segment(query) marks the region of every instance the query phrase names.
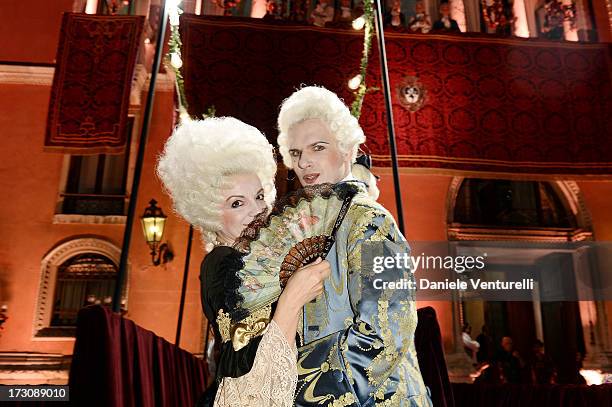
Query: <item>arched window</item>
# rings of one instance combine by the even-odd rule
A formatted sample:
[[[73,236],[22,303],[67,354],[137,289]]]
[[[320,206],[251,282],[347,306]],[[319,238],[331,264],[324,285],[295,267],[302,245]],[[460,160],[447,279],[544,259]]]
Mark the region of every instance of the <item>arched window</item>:
[[[90,237],[82,237],[69,240],[56,246],[45,255],[41,263],[41,278],[33,330],[34,337],[42,337],[69,338],[75,335],[77,314],[82,307],[91,304],[110,304],[114,291],[116,277],[120,255],[120,249],[115,245],[104,238]],[[122,308],[127,309],[127,296],[128,288],[124,285],[122,299]]]
[[[82,307],[96,303],[110,304],[114,290],[117,268],[115,264],[104,255],[93,253],[84,253],[75,256],[66,261],[58,267],[52,314],[50,327],[75,327],[78,312]]]
[[[453,216],[453,223],[457,224],[490,227],[517,228],[533,227],[546,228],[575,228],[575,217],[564,205],[553,187],[549,182],[541,181],[522,181],[490,179],[467,178],[462,183],[457,196]]]

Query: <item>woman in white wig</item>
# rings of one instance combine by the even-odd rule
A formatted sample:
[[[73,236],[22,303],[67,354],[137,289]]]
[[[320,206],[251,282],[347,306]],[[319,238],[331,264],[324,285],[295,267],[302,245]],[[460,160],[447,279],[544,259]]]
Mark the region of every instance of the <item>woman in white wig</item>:
[[[233,118],[225,117],[193,121],[187,121],[177,127],[167,142],[158,163],[157,172],[173,201],[175,210],[202,233],[208,253],[201,266],[201,299],[205,315],[213,325],[216,336],[223,341],[217,368],[218,386],[214,406],[291,406],[297,379],[297,354],[295,338],[301,307],[318,296],[323,291],[323,281],[329,274],[329,263],[321,262],[305,267],[291,278],[279,300],[273,317],[265,334],[253,339],[245,346],[236,346],[228,330],[229,318],[226,313],[225,286],[234,277],[225,272],[224,260],[235,251],[231,246],[257,214],[270,207],[275,198],[274,178],[276,170],[273,148],[257,129]]]

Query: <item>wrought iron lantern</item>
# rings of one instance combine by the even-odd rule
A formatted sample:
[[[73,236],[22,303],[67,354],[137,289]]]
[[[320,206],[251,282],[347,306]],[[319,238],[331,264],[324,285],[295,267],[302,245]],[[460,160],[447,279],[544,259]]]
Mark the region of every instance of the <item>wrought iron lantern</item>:
[[[167,243],[161,243],[164,232],[167,216],[163,213],[162,209],[157,206],[157,201],[152,199],[141,217],[141,222],[145,239],[151,250],[152,261],[155,266],[171,261],[174,256]]]

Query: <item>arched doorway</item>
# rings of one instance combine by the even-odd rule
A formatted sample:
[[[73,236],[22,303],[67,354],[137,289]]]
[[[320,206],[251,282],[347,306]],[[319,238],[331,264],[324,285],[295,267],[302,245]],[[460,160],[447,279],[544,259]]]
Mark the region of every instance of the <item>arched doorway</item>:
[[[588,269],[588,257],[578,251],[549,249],[547,243],[575,242],[593,240],[591,223],[577,185],[567,181],[521,180],[454,177],[450,187],[447,224],[448,236],[458,254],[491,250],[489,242],[512,241],[525,243],[520,249],[508,250],[487,268],[487,272],[507,276],[518,271],[530,270],[543,276],[540,285],[547,281],[542,271],[561,263],[565,269],[559,269],[555,278],[562,274],[564,282],[573,282],[583,266]],[[540,302],[540,288],[537,284],[532,294],[532,301],[487,301],[470,299],[469,295],[461,295],[456,301],[456,352],[463,351],[460,327],[467,322],[472,326],[472,338],[478,338],[483,326],[487,326],[488,334],[480,337],[480,342],[487,343],[478,355],[480,361],[494,359],[503,337],[512,337],[514,348],[526,361],[531,357],[533,344],[538,340],[544,342],[546,351],[556,364],[560,382],[573,382],[577,373],[576,354],[594,356],[598,351],[593,339],[596,335],[593,315],[597,313],[596,302],[574,301]],[[523,376],[522,381],[530,380]]]

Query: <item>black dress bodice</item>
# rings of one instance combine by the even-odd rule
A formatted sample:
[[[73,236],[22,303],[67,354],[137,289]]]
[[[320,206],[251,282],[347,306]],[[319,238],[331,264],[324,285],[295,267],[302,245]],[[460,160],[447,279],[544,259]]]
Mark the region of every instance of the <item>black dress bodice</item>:
[[[253,364],[257,349],[261,340],[261,336],[254,338],[245,346],[237,351],[233,349],[231,341],[222,344],[217,318],[220,309],[227,310],[226,296],[226,288],[233,276],[229,276],[224,266],[224,260],[229,256],[236,256],[237,250],[227,246],[217,246],[204,259],[201,266],[200,278],[201,288],[201,300],[204,313],[213,326],[217,344],[221,344],[219,351],[219,359],[217,363],[217,380],[226,377],[239,377],[249,372]]]

